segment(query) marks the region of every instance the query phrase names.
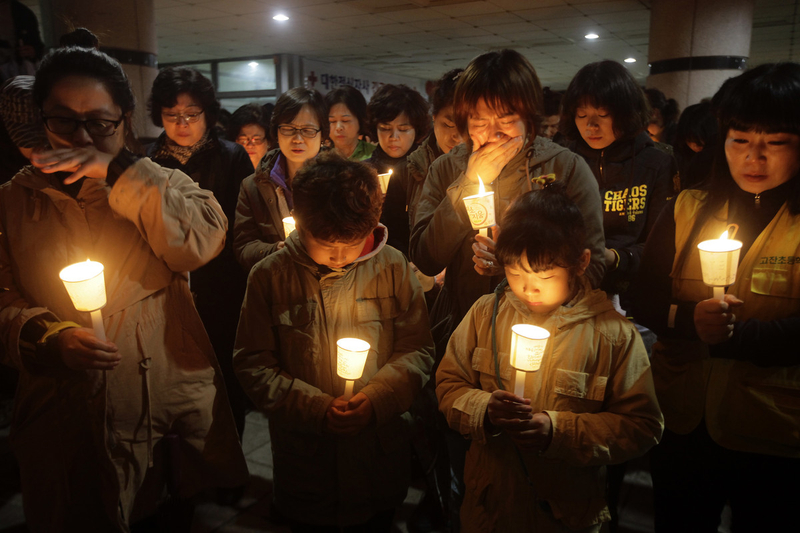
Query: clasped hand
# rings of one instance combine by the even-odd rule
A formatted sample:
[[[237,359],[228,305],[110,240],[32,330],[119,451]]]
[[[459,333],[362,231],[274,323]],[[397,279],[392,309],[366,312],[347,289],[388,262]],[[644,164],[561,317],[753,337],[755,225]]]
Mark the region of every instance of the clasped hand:
[[[358,433],[371,423],[374,417],[374,410],[368,397],[364,393],[359,392],[348,401],[342,396],[335,398],[329,407],[326,413],[326,424],[327,430],[333,433],[343,435],[354,435]]]
[[[105,179],[107,175],[109,166],[115,157],[111,154],[105,153],[90,145],[91,146],[40,150],[34,151],[31,156],[31,163],[45,173],[66,172],[73,173],[64,180],[64,184],[70,184],[85,176],[96,179]]]
[[[726,294],[723,300],[709,299],[697,303],[694,312],[694,323],[699,339],[707,344],[717,344],[727,341],[733,334],[734,325],[736,318],[733,309],[745,303],[732,294]]]
[[[552,423],[548,414],[541,412],[533,414],[529,399],[521,398],[508,391],[494,390],[491,395],[487,408],[487,413],[489,420],[493,426],[504,431],[509,434],[518,447],[526,450],[539,451],[546,450],[552,439]]]

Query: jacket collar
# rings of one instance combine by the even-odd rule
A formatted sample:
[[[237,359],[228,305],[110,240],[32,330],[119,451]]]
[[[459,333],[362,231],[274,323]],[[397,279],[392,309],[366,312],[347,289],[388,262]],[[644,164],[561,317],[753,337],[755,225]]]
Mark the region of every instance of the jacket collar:
[[[622,139],[614,141],[611,145],[603,149],[592,149],[582,138],[576,142],[570,144],[575,147],[575,151],[587,159],[598,159],[602,155],[606,162],[621,162],[634,157],[644,149],[649,146],[655,146],[655,144],[646,132],[642,132],[632,138]]]
[[[343,273],[352,269],[360,263],[364,262],[376,256],[386,245],[388,238],[388,230],[383,224],[379,223],[377,227],[373,230],[374,242],[372,250],[356,259],[354,262],[340,269],[331,269],[325,266],[315,263],[308,254],[297,231],[291,233],[285,240],[285,247],[291,255],[294,261],[316,272],[320,275],[335,272]]]
[[[533,322],[539,322],[555,320],[559,329],[581,322],[614,309],[611,302],[603,291],[593,289],[585,276],[581,276],[579,280],[580,286],[577,294],[570,302],[560,307],[547,315],[537,315],[531,312],[525,304],[515,296],[508,286],[505,290],[505,295],[509,304],[519,313]]]

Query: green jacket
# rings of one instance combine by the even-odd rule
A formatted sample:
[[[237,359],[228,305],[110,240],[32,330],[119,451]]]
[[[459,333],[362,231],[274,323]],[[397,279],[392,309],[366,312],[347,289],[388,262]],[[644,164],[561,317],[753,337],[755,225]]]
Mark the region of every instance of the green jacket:
[[[478,193],[478,185],[470,182],[464,174],[470,154],[466,145],[459,145],[432,163],[416,209],[410,243],[410,260],[425,274],[433,276],[447,268],[443,289],[439,295],[431,314],[431,322],[436,331],[434,336],[437,343],[445,341],[475,301],[481,296],[492,292],[502,278],[481,276],[474,269],[472,245],[477,232],[471,228],[463,201],[464,197]],[[587,229],[587,248],[591,249],[592,258],[586,274],[593,286],[597,287],[604,276],[604,251],[605,245],[602,220],[602,206],[597,183],[588,166],[581,157],[542,137],[537,138],[510,161],[490,187],[495,193],[495,211],[498,221],[509,203],[528,190],[540,188],[542,183],[554,178],[566,182],[568,194],[583,214]]]
[[[603,291],[591,289],[584,278],[583,289],[571,303],[545,316],[535,315],[507,287],[500,298],[496,322],[496,335],[500,376],[504,390],[514,391],[515,370],[510,366],[511,326],[524,323],[543,327],[551,333],[539,370],[527,373],[524,397],[530,398],[533,412],[546,412],[552,420],[553,441],[543,453],[519,450],[506,432],[492,435],[485,432],[485,415],[491,393],[499,388],[492,347],[491,328],[495,294],[487,295],[478,300],[453,334],[436,375],[436,390],[441,409],[451,427],[473,441],[467,455],[464,477],[466,493],[461,509],[461,521],[464,531],[513,533],[536,530],[533,510],[549,506],[554,517],[570,529],[581,529],[610,519],[605,500],[605,465],[620,463],[641,455],[658,442],[663,430],[663,419],[657,402],[646,350],[634,326],[617,313]]]
[[[399,505],[406,495],[410,474],[406,411],[428,378],[432,362],[432,341],[422,289],[403,255],[385,244],[387,234],[384,226],[377,226],[373,251],[342,269],[329,269],[312,262],[295,231],[287,237],[285,246],[257,264],[251,272],[240,320],[234,357],[235,372],[256,406],[268,414],[274,461],[274,502],[287,517],[307,523],[350,525],[364,522],[377,512]],[[345,337],[358,337],[368,342],[371,346],[362,377],[356,381],[354,393],[363,392],[371,401],[375,415],[375,424],[353,437],[338,436],[325,432],[325,414],[332,400],[344,393],[345,380],[336,375],[336,340]]]

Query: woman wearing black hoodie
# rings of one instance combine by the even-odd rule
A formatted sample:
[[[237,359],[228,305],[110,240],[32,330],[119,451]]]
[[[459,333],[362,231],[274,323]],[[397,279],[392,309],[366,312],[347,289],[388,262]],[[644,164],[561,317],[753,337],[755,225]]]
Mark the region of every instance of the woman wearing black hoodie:
[[[569,141],[567,146],[587,161],[598,183],[603,207],[603,221],[606,244],[606,272],[601,288],[611,295],[622,295],[623,306],[626,299],[624,295],[637,273],[645,241],[662,208],[674,193],[677,168],[674,158],[663,151],[652,141],[646,131],[650,113],[645,96],[633,77],[625,67],[615,61],[603,61],[584,66],[572,80],[564,96],[562,107],[561,131]]]

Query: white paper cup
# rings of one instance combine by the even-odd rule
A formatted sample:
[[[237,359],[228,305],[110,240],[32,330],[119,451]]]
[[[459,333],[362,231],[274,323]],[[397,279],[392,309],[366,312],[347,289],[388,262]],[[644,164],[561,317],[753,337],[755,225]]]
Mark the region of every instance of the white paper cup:
[[[537,326],[525,324],[517,324],[512,327],[511,365],[515,368],[526,372],[537,371],[540,367],[548,339],[550,335],[546,329]]]
[[[342,338],[337,341],[337,375],[347,380],[356,380],[361,377],[370,347],[369,343],[360,339],[352,338]]]
[[[289,236],[291,232],[295,230],[295,222],[293,217],[286,217],[282,219],[284,234],[284,241]]]
[[[473,229],[477,230],[490,227],[495,225],[495,216],[493,192],[488,192],[481,195],[481,194],[465,197],[464,200],[468,216]]]
[[[63,282],[75,308],[79,311],[90,312],[103,308],[106,304],[106,293],[104,279],[104,267],[100,262],[86,261],[70,265],[61,270],[59,276]]]
[[[741,246],[741,241],[730,239],[715,239],[701,242],[697,246],[699,251],[703,281],[706,285],[714,287],[724,287],[735,283]]]
[[[385,194],[387,193],[388,187],[389,182],[393,172],[387,172],[389,173],[378,174],[378,176],[382,193]]]

